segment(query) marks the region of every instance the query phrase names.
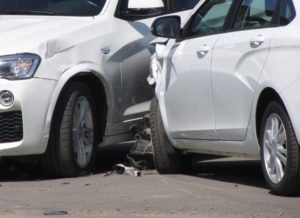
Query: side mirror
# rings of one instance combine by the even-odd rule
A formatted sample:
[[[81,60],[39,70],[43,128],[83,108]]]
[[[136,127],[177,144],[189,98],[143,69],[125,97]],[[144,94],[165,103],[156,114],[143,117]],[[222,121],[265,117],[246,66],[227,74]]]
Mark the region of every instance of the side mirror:
[[[128,0],[126,1],[122,1],[121,5],[120,17],[124,18],[128,20],[133,20],[156,16],[161,15],[165,12],[166,8],[164,4],[163,0]]]
[[[178,16],[167,16],[169,17],[164,17],[156,19],[152,25],[151,30],[152,34],[159,37],[170,38],[177,38],[180,32],[181,18]]]

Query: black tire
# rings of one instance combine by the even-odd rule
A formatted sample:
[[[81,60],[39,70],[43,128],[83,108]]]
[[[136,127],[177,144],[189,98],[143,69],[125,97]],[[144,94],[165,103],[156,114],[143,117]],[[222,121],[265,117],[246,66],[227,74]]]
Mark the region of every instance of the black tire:
[[[166,134],[163,126],[160,112],[157,100],[158,99],[154,98],[151,103],[150,114],[150,122],[152,139],[153,147],[153,157],[155,166],[157,171],[161,174],[171,174],[182,173],[186,171],[190,165],[190,160],[189,156],[183,154],[172,145]]]
[[[274,101],[269,104],[264,113],[263,118],[261,123],[260,134],[261,156],[263,173],[267,184],[270,188],[273,193],[279,195],[291,195],[298,194],[300,190],[300,160],[299,145],[296,138],[293,127],[287,112],[285,108],[281,103]],[[276,133],[276,139],[271,143],[267,138],[268,120],[272,123],[271,118],[275,118],[279,121],[278,127],[283,134],[280,136],[286,136],[284,140],[278,140],[279,135],[280,134]],[[278,171],[283,172],[282,176],[275,177],[271,175],[272,171],[270,166],[272,160],[274,167],[273,166],[273,170],[275,175]],[[276,162],[274,158],[271,158],[275,156],[278,157],[277,153],[281,153],[281,156],[285,157],[285,164],[281,164],[283,163],[282,159],[278,158]],[[278,163],[282,166],[282,170],[278,170],[278,165],[276,166],[275,162]],[[267,161],[268,157],[268,152],[270,156],[269,161]],[[272,134],[271,133],[270,129],[268,134]],[[269,149],[267,145],[267,144],[270,144]],[[278,181],[274,181],[277,177]],[[285,151],[283,153],[281,148]],[[273,136],[268,138],[274,138]],[[283,143],[278,142],[282,141]]]
[[[58,101],[52,120],[50,136],[46,152],[42,158],[42,168],[47,175],[54,177],[72,177],[81,176],[89,174],[93,171],[97,146],[97,139],[98,127],[95,108],[95,104],[90,90],[86,84],[79,82],[70,82],[64,89]],[[87,111],[84,116],[85,117],[84,120],[88,119],[92,127],[90,132],[82,130],[82,129],[78,127],[80,133],[76,134],[74,133],[73,124],[74,120],[75,106],[78,108],[80,99],[88,103],[89,109],[84,109]],[[79,143],[76,151],[75,139],[78,143],[80,139],[84,146],[89,146],[91,153],[84,150],[84,154],[90,153],[86,159],[86,163],[81,166],[76,158],[80,149],[79,148]],[[90,144],[89,144],[81,138],[77,140],[72,137],[79,134],[89,135]],[[76,109],[77,114],[80,109]],[[89,127],[83,127],[87,130]],[[77,126],[81,126],[81,120],[79,125]],[[89,116],[87,119],[85,116]],[[87,124],[82,124],[83,126]]]

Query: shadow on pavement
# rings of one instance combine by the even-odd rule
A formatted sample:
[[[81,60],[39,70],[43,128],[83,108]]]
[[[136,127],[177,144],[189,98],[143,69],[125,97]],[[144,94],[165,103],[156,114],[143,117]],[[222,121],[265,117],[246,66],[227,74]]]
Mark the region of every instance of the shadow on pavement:
[[[3,182],[16,181],[14,182],[30,181],[47,179],[47,177],[43,175],[40,169],[38,164],[34,161],[32,162],[28,161],[24,161],[21,159],[6,159],[6,158],[1,160],[0,165],[0,181]]]
[[[212,156],[205,156],[205,158],[200,156],[193,158],[193,166],[192,170],[189,175],[203,178],[208,179],[238,184],[263,188],[266,188],[265,182],[263,176],[260,161],[258,160],[238,159],[232,158],[228,158]]]
[[[127,143],[122,143],[114,145],[99,147],[95,166],[95,173],[101,173],[105,172],[110,171],[115,164],[123,163],[127,162],[127,155],[134,144],[134,142],[125,142]]]
[[[24,181],[47,180],[52,178],[44,175],[38,163],[37,158],[34,159],[30,158],[15,158],[13,159],[9,158],[5,158],[0,161],[0,182],[5,182],[12,181],[19,182]],[[112,166],[118,163],[122,163],[126,162],[126,156],[129,151],[133,145],[132,141],[131,143],[124,143],[102,147],[99,148],[97,153],[95,166],[95,170],[94,174],[105,172],[111,170]]]
[[[247,185],[258,187],[265,187],[260,165],[259,161],[249,160],[242,160],[231,158],[226,158],[217,156],[203,155],[193,157],[193,166],[191,172],[187,175],[191,176],[208,179]],[[52,179],[44,175],[36,162],[30,161],[25,162],[21,159],[5,159],[0,162],[0,182],[11,181],[24,181],[45,180]],[[124,143],[113,145],[99,147],[96,160],[94,174],[98,174],[110,171],[115,164],[128,162],[126,156],[134,144],[133,141],[129,143]]]

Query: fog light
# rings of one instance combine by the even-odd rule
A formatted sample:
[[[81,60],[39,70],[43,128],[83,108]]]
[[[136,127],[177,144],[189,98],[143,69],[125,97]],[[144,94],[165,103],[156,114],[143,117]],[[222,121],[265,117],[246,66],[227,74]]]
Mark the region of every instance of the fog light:
[[[14,98],[13,94],[9,91],[5,90],[6,91],[1,91],[0,94],[0,104],[6,107],[11,106],[14,102]]]

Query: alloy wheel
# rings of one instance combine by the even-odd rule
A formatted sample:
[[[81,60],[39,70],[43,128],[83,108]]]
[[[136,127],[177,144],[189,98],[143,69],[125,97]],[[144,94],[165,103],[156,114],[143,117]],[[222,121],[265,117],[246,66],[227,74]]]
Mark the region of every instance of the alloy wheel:
[[[94,138],[94,128],[92,112],[90,104],[87,98],[81,95],[76,101],[73,116],[73,126],[72,130],[73,136],[74,152],[76,161],[78,165],[82,168],[86,167],[89,163],[91,159],[93,150]]]
[[[263,144],[264,148],[263,151],[265,166],[266,170],[271,181],[275,184],[279,184],[282,180],[284,176],[287,163],[287,139],[286,130],[284,125],[280,117],[276,113],[272,113],[267,119],[264,131],[264,135]]]

